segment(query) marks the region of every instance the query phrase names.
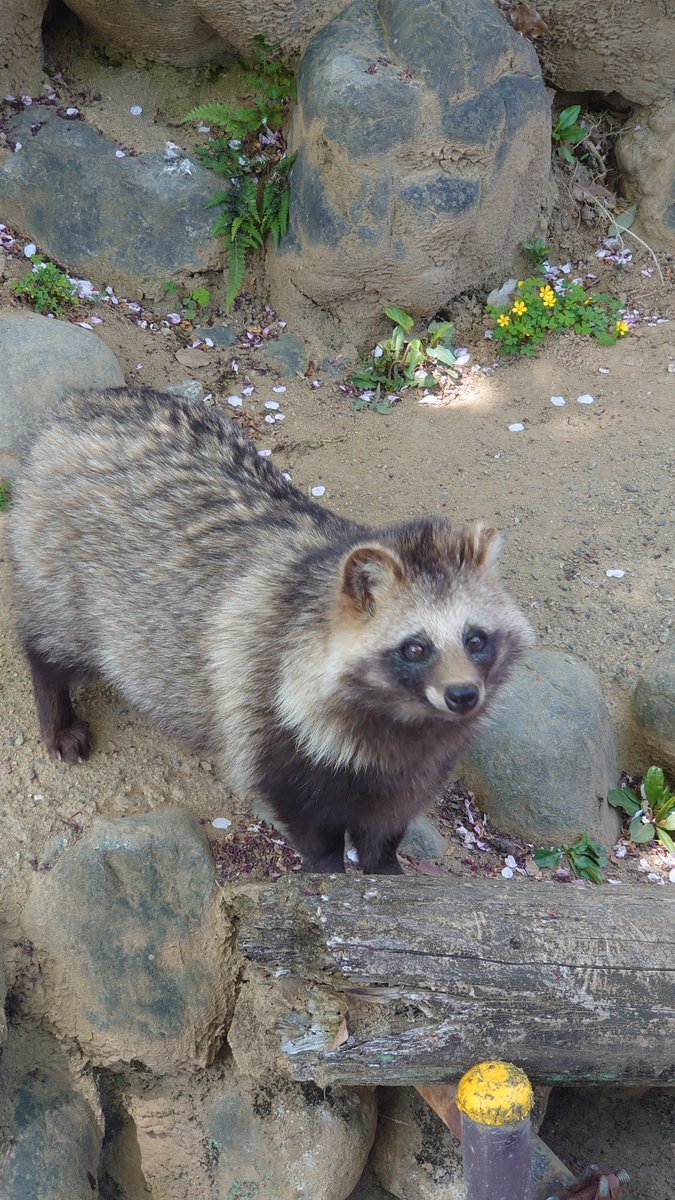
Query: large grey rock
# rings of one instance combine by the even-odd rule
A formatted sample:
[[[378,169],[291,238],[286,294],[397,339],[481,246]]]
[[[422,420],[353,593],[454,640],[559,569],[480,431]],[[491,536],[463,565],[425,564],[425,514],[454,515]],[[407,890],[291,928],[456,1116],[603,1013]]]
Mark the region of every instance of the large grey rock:
[[[604,802],[608,789],[615,786],[618,778],[615,743],[606,703],[593,671],[572,655],[554,650],[533,650],[528,653],[489,723],[483,728],[457,768],[498,829],[540,846],[574,842],[585,830],[608,846],[617,839],[620,823],[618,813]]]
[[[265,9],[262,23],[260,6],[253,0],[161,0],[161,5],[148,4],[147,0],[118,0],[113,4],[101,4],[99,0],[67,0],[67,4],[99,39],[150,59],[185,66],[216,62],[234,48],[246,55],[254,38],[262,33],[269,44],[277,46],[285,57],[297,54],[309,41],[310,37],[346,5],[349,0],[277,0]]]
[[[377,1117],[375,1093],[372,1089],[319,1088],[312,1083],[279,1085],[270,1077],[256,1081],[240,1076],[228,1061],[204,1073],[157,1080],[137,1077],[127,1090],[127,1103],[135,1125],[145,1181],[154,1196],[198,1197],[202,1200],[298,1200],[345,1200],[357,1183],[373,1141]]]
[[[654,765],[661,766],[669,774],[671,784],[675,785],[675,642],[672,641],[646,663],[637,681],[634,697],[634,712],[635,720],[651,758],[651,763],[645,762],[645,766]]]
[[[675,84],[675,10],[667,0],[612,0],[610,20],[607,5],[578,0],[537,0],[535,7],[548,26],[548,34],[536,42],[546,79],[560,89],[572,92],[592,91],[607,94],[617,92],[628,100],[646,105],[672,94]]]
[[[97,1180],[101,1133],[95,1114],[85,1098],[74,1090],[63,1055],[56,1041],[48,1035],[31,1029],[20,1035],[13,1031],[0,1061],[0,1192],[3,1200],[94,1200],[99,1195]]]
[[[156,1070],[209,1063],[220,1046],[233,998],[233,968],[228,952],[228,927],[220,912],[214,865],[205,834],[197,822],[182,811],[167,811],[115,819],[98,818],[83,838],[59,857],[49,873],[41,878],[24,912],[24,927],[42,960],[44,1005],[54,1026],[65,1036],[76,1040],[87,1057],[98,1065],[115,1065],[137,1060]]]
[[[221,265],[222,256],[218,241],[211,236],[215,218],[213,211],[204,207],[222,188],[222,180],[213,172],[192,162],[191,174],[183,173],[161,151],[116,159],[118,144],[83,121],[61,118],[52,107],[34,105],[11,118],[7,126],[10,137],[21,142],[21,151],[6,154],[0,166],[0,207],[4,221],[32,239],[48,257],[68,268],[71,274],[86,276],[132,294],[157,291],[166,280],[183,278]],[[31,136],[31,124],[44,123],[35,136]]]
[[[377,332],[384,305],[394,302],[416,316],[429,317],[461,290],[495,284],[509,269],[517,244],[538,227],[550,184],[550,107],[533,47],[510,27],[491,0],[437,0],[414,4],[406,0],[358,0],[318,34],[307,50],[298,78],[299,101],[291,119],[290,148],[299,152],[292,174],[291,226],[278,251],[270,254],[269,268],[274,306],[301,327],[326,320],[326,332],[338,322],[343,339],[360,344]]]
[[[638,201],[640,223],[651,245],[655,248],[675,252],[675,99],[670,98],[654,105],[648,110],[628,121],[625,130],[617,141],[617,157],[632,196]]]
[[[47,414],[55,409],[66,392],[72,389],[116,387],[125,385],[124,375],[115,355],[96,334],[76,325],[26,311],[0,311],[0,478],[11,478],[16,472],[20,455]]]
[[[371,1162],[375,1175],[386,1190],[401,1200],[464,1200],[465,1194],[461,1144],[413,1088],[382,1088],[380,1092],[380,1117]]]

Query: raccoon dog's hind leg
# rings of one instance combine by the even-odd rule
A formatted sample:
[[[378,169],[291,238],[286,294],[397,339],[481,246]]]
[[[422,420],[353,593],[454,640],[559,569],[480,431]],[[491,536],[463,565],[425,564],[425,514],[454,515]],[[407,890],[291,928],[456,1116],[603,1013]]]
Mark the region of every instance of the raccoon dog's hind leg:
[[[30,665],[41,732],[50,755],[68,763],[81,762],[89,756],[91,746],[88,725],[78,717],[73,707],[69,687],[78,673],[73,669],[56,665],[45,658],[28,643],[23,644]]]

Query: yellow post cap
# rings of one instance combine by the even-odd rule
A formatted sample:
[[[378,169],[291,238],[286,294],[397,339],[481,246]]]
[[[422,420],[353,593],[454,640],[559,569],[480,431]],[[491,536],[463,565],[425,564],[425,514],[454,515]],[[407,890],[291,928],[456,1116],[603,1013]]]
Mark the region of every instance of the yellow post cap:
[[[494,1126],[514,1125],[529,1116],[534,1100],[532,1087],[527,1076],[522,1069],[513,1064],[499,1061],[488,1061],[476,1065],[464,1074],[457,1087],[456,1102],[461,1112],[479,1124]]]

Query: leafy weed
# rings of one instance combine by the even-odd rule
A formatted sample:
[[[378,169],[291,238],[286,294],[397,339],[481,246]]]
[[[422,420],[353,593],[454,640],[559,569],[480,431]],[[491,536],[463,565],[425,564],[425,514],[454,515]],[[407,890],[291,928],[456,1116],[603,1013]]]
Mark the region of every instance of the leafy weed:
[[[663,769],[652,765],[647,772],[641,786],[639,796],[632,788],[621,788],[609,790],[608,801],[613,806],[624,810],[630,818],[629,829],[629,837],[633,843],[648,843],[656,838],[669,853],[675,853],[675,842],[672,835],[675,830],[675,794],[666,784]]]
[[[604,881],[604,871],[608,864],[608,855],[604,847],[587,833],[584,833],[576,843],[559,847],[543,848],[535,851],[533,857],[537,865],[543,869],[556,869],[565,857],[576,877],[599,884]]]

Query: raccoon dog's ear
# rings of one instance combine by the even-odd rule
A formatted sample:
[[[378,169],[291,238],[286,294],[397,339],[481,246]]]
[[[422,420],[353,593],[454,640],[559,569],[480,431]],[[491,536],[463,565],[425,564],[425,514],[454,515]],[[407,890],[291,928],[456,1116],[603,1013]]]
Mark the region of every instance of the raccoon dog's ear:
[[[343,568],[342,589],[358,612],[371,616],[375,611],[378,596],[403,578],[403,565],[395,553],[379,544],[359,546],[352,550],[345,562]]]
[[[503,541],[502,536],[494,528],[488,527],[480,521],[460,531],[458,535],[458,553],[460,566],[466,565],[475,569],[488,568],[494,566],[498,558]]]

